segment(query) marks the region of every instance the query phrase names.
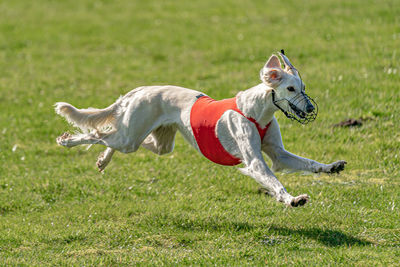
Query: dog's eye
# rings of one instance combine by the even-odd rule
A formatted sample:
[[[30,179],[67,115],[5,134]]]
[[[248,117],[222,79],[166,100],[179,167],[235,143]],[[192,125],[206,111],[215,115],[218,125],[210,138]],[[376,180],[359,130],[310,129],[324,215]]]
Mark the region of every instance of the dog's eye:
[[[294,92],[295,91],[294,87],[287,87],[287,90],[291,92]]]

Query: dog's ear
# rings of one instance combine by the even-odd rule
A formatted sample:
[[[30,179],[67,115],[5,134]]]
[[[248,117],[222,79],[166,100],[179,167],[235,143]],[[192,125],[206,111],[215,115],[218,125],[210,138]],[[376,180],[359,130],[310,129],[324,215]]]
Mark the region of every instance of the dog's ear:
[[[276,55],[272,55],[268,60],[265,65],[264,68],[276,68],[281,69],[281,63],[279,59]]]
[[[261,79],[264,82],[270,85],[274,85],[278,84],[282,80],[282,76],[283,74],[281,69],[277,69],[271,68],[266,69],[264,68],[262,72]]]
[[[260,74],[260,79],[265,83],[273,86],[274,85],[278,84],[282,79],[283,74],[281,66],[281,63],[279,59],[276,55],[272,55],[268,60],[263,68],[261,69]]]

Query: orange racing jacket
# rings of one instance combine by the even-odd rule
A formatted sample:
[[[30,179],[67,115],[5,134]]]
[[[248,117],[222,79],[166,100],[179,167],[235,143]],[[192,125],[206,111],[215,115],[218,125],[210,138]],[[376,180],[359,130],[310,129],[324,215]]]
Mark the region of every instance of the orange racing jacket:
[[[271,122],[262,129],[255,119],[246,116],[238,109],[236,102],[236,97],[234,98],[226,99],[218,101],[204,95],[199,95],[197,100],[192,107],[190,115],[190,122],[193,133],[201,153],[207,158],[217,164],[229,166],[233,166],[241,163],[242,160],[230,154],[224,149],[217,136],[216,131],[216,124],[224,113],[228,110],[234,110],[246,118],[256,126],[262,141],[263,139],[271,123]]]

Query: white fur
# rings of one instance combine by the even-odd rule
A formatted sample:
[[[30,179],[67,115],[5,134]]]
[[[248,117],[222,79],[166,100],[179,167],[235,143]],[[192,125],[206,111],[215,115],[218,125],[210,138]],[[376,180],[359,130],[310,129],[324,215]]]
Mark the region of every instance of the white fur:
[[[107,147],[106,151],[99,156],[97,164],[101,172],[110,161],[115,149],[124,153],[134,152],[141,146],[159,155],[169,153],[173,151],[176,132],[180,131],[183,136],[195,149],[199,150],[190,125],[190,111],[198,96],[201,92],[180,87],[167,85],[169,86],[148,86],[136,88],[105,109],[77,109],[68,103],[56,103],[56,112],[67,119],[71,123],[87,133],[73,135],[65,134],[56,139],[58,144],[68,147],[84,144],[100,144]],[[284,149],[278,124],[273,113],[278,110],[272,101],[271,94],[273,89],[279,97],[289,97],[293,94],[302,90],[302,83],[296,72],[281,68],[279,58],[272,56],[261,71],[260,76],[263,83],[237,94],[237,107],[248,117],[252,117],[263,127],[272,121],[265,137],[261,142],[257,130],[254,124],[238,113],[232,110],[226,111],[217,123],[216,134],[224,148],[231,154],[241,159],[244,165],[241,172],[254,178],[267,192],[278,200],[290,206],[304,205],[309,199],[307,195],[291,196],[277,179],[264,161],[262,152],[266,153],[271,159],[273,163],[272,169],[276,171],[284,169],[308,171],[313,172],[340,172],[344,167],[345,161],[339,161],[328,165],[294,155]],[[285,88],[289,86],[295,87],[296,92],[290,92]]]

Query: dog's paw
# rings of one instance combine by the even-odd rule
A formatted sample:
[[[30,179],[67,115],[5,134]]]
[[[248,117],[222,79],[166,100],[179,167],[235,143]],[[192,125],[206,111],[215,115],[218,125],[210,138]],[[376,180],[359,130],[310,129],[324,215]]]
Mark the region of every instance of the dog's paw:
[[[67,140],[72,136],[68,133],[66,132],[64,133],[60,136],[56,138],[57,145],[58,144],[64,146],[68,145],[67,144]]]
[[[296,207],[305,205],[310,199],[308,195],[307,194],[303,194],[293,198],[290,203],[291,208],[292,207]]]
[[[346,161],[342,160],[335,162],[329,165],[329,168],[327,173],[339,173],[344,170],[345,166],[347,163]]]
[[[104,157],[105,153],[103,152],[101,152],[96,163],[96,164],[98,168],[99,172],[103,172],[108,163],[108,162],[105,161]]]

